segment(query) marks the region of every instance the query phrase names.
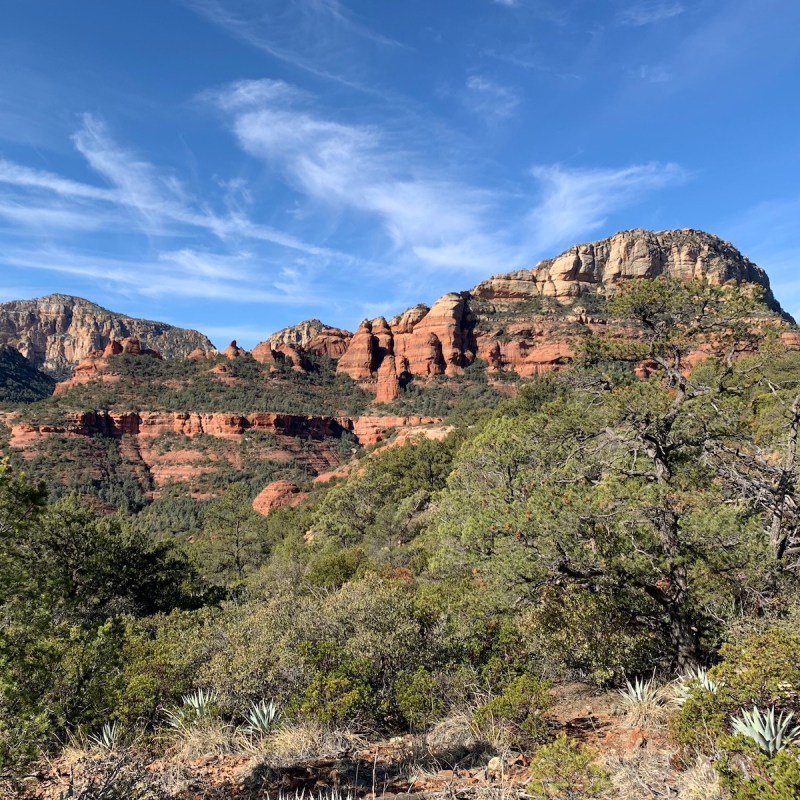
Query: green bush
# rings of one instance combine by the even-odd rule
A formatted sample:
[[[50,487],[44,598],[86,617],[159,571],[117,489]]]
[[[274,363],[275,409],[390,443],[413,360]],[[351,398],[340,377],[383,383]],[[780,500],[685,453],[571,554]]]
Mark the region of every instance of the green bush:
[[[755,748],[740,741],[726,743],[727,748],[715,765],[720,774],[720,784],[730,792],[732,800],[796,800],[800,795],[800,752],[795,747],[780,751],[771,758],[759,752]]]
[[[578,677],[602,684],[614,679],[621,680],[625,674],[646,673],[664,655],[661,640],[652,633],[630,625],[620,604],[621,596],[625,595],[625,588],[620,588],[612,594],[592,592],[580,587],[550,587],[540,594],[538,603],[521,617],[518,628],[520,638],[530,650],[539,654],[542,669],[552,678]]]
[[[721,649],[722,661],[708,671],[708,675],[719,686],[714,693],[699,687],[693,691],[671,723],[672,735],[683,746],[711,752],[717,748],[719,739],[731,733],[731,716],[754,705],[763,710],[774,706],[777,713],[788,712],[797,714],[800,709],[800,635],[786,626],[776,626],[770,629],[747,636],[741,642],[726,644]]]
[[[398,710],[408,725],[414,728],[421,728],[442,716],[445,710],[445,701],[441,693],[438,678],[421,665],[413,672],[401,673],[398,677],[395,690],[396,703]]]
[[[608,773],[601,767],[594,763],[594,758],[591,752],[579,743],[572,741],[562,733],[556,740],[537,749],[531,761],[531,778],[527,791],[527,796],[536,800],[591,800],[610,797],[611,783]]]
[[[548,691],[550,684],[528,675],[523,675],[511,681],[501,694],[474,711],[474,722],[479,730],[485,732],[498,723],[504,724],[511,727],[520,743],[542,742],[547,740],[549,729],[545,714],[552,704],[552,699]]]

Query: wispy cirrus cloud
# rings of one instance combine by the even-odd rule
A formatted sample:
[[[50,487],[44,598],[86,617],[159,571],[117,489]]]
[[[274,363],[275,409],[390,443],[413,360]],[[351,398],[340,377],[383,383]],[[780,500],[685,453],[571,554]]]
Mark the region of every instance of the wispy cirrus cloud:
[[[216,213],[190,195],[173,171],[152,164],[116,142],[104,121],[87,113],[72,138],[76,148],[94,170],[109,185],[98,186],[77,181],[46,171],[33,169],[5,160],[0,160],[0,217],[34,227],[47,225],[65,230],[88,230],[107,227],[129,230],[138,223],[147,235],[175,235],[184,230],[200,230],[223,240],[237,237],[261,241],[312,255],[332,257],[338,255],[329,249],[305,242],[291,234],[256,222],[236,208],[226,209],[225,213]],[[121,216],[122,210],[134,214]]]
[[[184,6],[236,38],[278,60],[317,77],[338,82],[352,89],[369,93],[378,93],[364,82],[353,55],[360,49],[356,44],[376,48],[406,49],[406,45],[370,28],[361,22],[338,0],[304,0],[300,2],[285,3],[278,0],[181,0]]]
[[[610,214],[686,177],[680,167],[653,163],[616,169],[569,169],[556,165],[535,167],[532,172],[533,183],[515,194],[490,186],[480,186],[440,172],[422,153],[393,141],[390,133],[378,127],[345,122],[324,114],[308,95],[293,94],[290,87],[270,81],[237,83],[206,96],[222,111],[241,148],[282,176],[294,190],[316,204],[373,217],[393,248],[384,257],[387,262],[413,263],[430,271],[450,269],[479,273],[520,264],[542,250],[601,227]]]
[[[647,2],[641,2],[625,7],[618,15],[617,20],[619,24],[627,26],[640,27],[657,23],[677,16],[685,12],[685,6],[681,3],[674,0],[651,0]]]
[[[609,168],[568,169],[558,165],[536,166],[531,172],[542,188],[539,202],[528,216],[534,238],[541,247],[546,248],[601,228],[611,214],[635,203],[655,191],[684,183],[689,177],[688,173],[676,164],[649,163],[614,169]]]
[[[464,102],[468,108],[488,121],[496,121],[511,116],[520,104],[521,98],[517,90],[477,74],[469,75],[466,84],[467,93]]]
[[[437,246],[450,239],[464,237],[483,226],[481,219],[488,217],[493,193],[455,180],[425,165],[417,153],[407,149],[379,127],[338,121],[315,110],[304,95],[293,95],[287,88],[270,81],[264,86],[238,83],[215,94],[219,109],[230,113],[229,124],[243,150],[278,171],[296,191],[322,205],[341,207],[375,216],[396,248],[413,250],[421,246]]]
[[[3,253],[2,260],[7,265],[32,270],[89,279],[123,294],[129,292],[148,297],[168,298],[172,296],[197,299],[300,306],[305,305],[324,305],[327,298],[316,294],[308,284],[303,292],[281,290],[279,284],[283,269],[277,268],[278,277],[270,288],[266,288],[263,272],[255,267],[260,263],[248,252],[224,255],[186,248],[181,250],[159,252],[153,260],[115,258],[54,246],[35,248],[10,248]]]

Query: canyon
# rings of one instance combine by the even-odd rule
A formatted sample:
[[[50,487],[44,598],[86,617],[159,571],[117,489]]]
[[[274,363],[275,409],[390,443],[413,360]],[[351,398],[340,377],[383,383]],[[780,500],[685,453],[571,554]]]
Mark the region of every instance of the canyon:
[[[347,463],[360,448],[379,449],[421,436],[440,438],[450,429],[441,414],[411,413],[397,405],[409,386],[456,396],[472,380],[497,397],[515,393],[520,382],[547,371],[567,368],[575,356],[577,342],[589,333],[610,339],[636,336],[638,332],[604,314],[604,300],[626,281],[661,277],[745,286],[760,293],[764,303],[764,319],[779,327],[785,343],[797,348],[800,336],[772,294],[767,274],[725,241],[697,230],[624,231],[601,241],[577,245],[531,269],[496,275],[466,291],[447,293],[430,306],[418,304],[392,317],[363,320],[354,333],[311,319],[274,333],[248,352],[233,341],[221,352],[201,333],[113,314],[87,301],[61,295],[0,305],[0,344],[19,351],[32,367],[60,377],[50,405],[0,413],[0,428],[5,431],[4,451],[33,466],[46,461],[54,442],[59,442],[64,462],[50,470],[59,482],[69,481],[70,442],[107,440],[142,488],[153,498],[171,484],[183,484],[199,500],[216,494],[215,482],[263,472],[266,484],[253,504],[260,513],[304,501],[311,482],[324,482],[348,472]],[[275,398],[292,388],[291,377],[317,394],[321,413],[280,413],[246,405],[268,389]],[[321,363],[327,360],[334,378],[367,392],[360,411],[347,413],[318,377]],[[184,389],[192,374],[208,377],[189,393],[186,408],[146,404]],[[168,371],[157,375],[145,367],[163,362]],[[215,410],[202,410],[202,404],[211,391]],[[170,377],[168,364],[185,364]],[[162,393],[143,391],[158,384]],[[117,358],[129,358],[126,370]]]

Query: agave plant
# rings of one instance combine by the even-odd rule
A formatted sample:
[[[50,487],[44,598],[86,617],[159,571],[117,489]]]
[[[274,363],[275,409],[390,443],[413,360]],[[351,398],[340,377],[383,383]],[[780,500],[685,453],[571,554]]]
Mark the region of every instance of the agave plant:
[[[621,704],[625,711],[627,722],[633,727],[645,727],[659,722],[664,714],[664,697],[661,689],[656,682],[654,675],[647,679],[637,678],[632,682],[627,679],[625,688],[619,690]]]
[[[623,705],[627,707],[633,706],[639,704],[654,702],[658,700],[659,690],[656,684],[654,677],[647,679],[635,678],[633,683],[626,679],[626,687],[619,690]]]
[[[215,691],[200,688],[182,697],[182,706],[176,710],[166,710],[167,723],[173,728],[182,729],[195,724],[214,715],[215,707],[218,696]]]
[[[740,714],[731,718],[731,723],[735,732],[743,735],[753,740],[762,752],[771,757],[788,745],[800,738],[800,726],[791,726],[792,714],[784,712],[776,719],[774,706],[770,707],[764,714],[754,705],[751,711],[742,710]]]
[[[116,720],[112,723],[108,722],[104,723],[99,733],[94,735],[90,735],[89,738],[93,743],[106,750],[111,751],[115,750],[119,741],[119,731]]]
[[[691,696],[694,689],[698,687],[703,689],[711,693],[716,693],[721,685],[710,678],[706,669],[702,667],[697,667],[678,679],[674,686],[675,700],[678,705],[683,705]]]
[[[277,800],[354,800],[354,795],[351,790],[345,791],[335,787],[321,789],[319,792],[308,792],[304,789],[291,792],[280,790],[277,796]]]
[[[272,730],[281,714],[273,700],[267,701],[262,699],[257,703],[253,702],[246,716],[247,724],[244,729],[249,733],[264,736]]]

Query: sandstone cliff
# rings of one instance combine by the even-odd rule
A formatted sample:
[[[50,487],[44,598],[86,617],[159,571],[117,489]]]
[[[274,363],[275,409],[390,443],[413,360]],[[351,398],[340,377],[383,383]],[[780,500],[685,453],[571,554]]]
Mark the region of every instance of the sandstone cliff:
[[[701,279],[717,285],[731,282],[759,284],[765,291],[765,301],[770,309],[780,313],[781,309],[771,292],[767,274],[730,244],[713,235],[692,228],[657,232],[635,229],[620,232],[609,238],[591,243],[575,245],[555,258],[542,261],[531,270],[523,270],[497,276],[476,286],[471,294],[488,299],[528,299],[532,297],[551,297],[563,302],[589,293],[604,294],[619,283],[635,278],[650,278],[665,276],[685,281]]]
[[[700,278],[714,284],[755,284],[763,287],[766,306],[789,320],[770,291],[768,275],[728,243],[712,235],[689,229],[658,232],[639,230],[624,231],[597,242],[574,246],[555,258],[542,261],[532,269],[498,275],[465,292],[446,294],[430,307],[417,305],[387,322],[384,318],[363,321],[338,361],[338,369],[374,392],[378,402],[392,401],[404,380],[440,375],[457,375],[478,359],[494,371],[509,369],[524,377],[561,366],[572,358],[575,337],[590,331],[612,334],[601,314],[589,311],[620,284],[631,279],[664,276],[686,281]]]
[[[252,352],[253,357],[261,363],[268,364],[274,363],[277,354],[283,354],[294,367],[301,367],[303,362],[302,354],[306,353],[318,356],[326,356],[336,359],[340,357],[346,352],[353,334],[348,331],[327,325],[316,319],[309,319],[274,333],[266,340],[256,345]]]
[[[0,345],[10,345],[26,356],[33,365],[56,377],[66,377],[78,363],[92,352],[104,350],[110,341],[131,338],[139,339],[146,347],[155,349],[167,358],[185,357],[195,349],[212,350],[213,346],[206,336],[196,331],[178,328],[163,323],[138,319],[114,313],[83,299],[66,295],[55,294],[31,300],[11,301],[0,305]]]

